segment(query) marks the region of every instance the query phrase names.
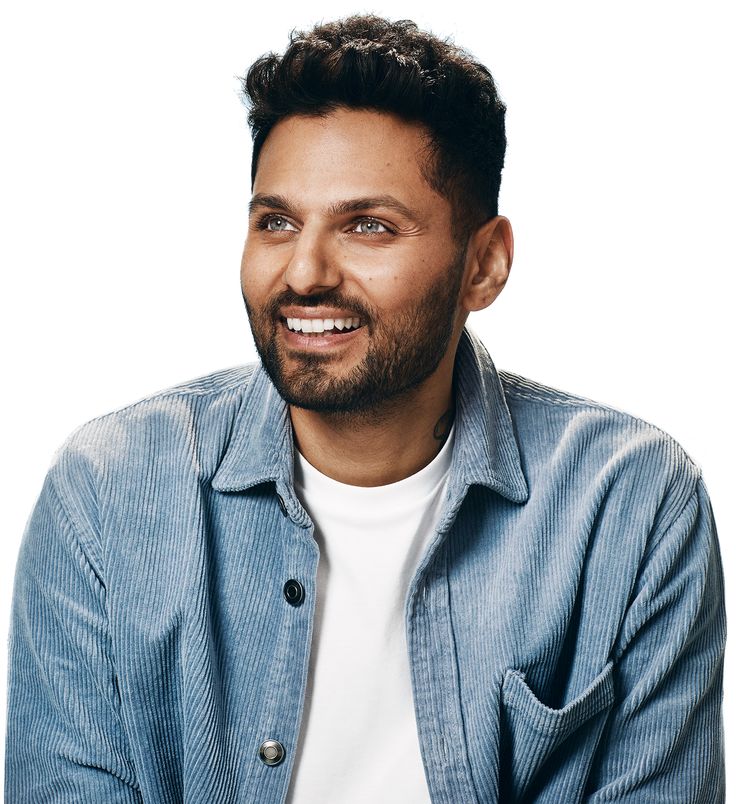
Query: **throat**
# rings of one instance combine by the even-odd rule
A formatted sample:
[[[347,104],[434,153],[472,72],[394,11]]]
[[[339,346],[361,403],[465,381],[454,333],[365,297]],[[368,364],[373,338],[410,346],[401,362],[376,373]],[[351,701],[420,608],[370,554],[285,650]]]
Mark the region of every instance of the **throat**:
[[[400,481],[421,470],[437,456],[446,439],[438,440],[433,428],[438,416],[432,420],[409,405],[405,405],[401,415],[384,411],[364,411],[359,414],[342,412],[325,414],[294,407],[290,408],[294,436],[298,450],[311,465],[327,476],[349,485],[369,487],[385,485]]]

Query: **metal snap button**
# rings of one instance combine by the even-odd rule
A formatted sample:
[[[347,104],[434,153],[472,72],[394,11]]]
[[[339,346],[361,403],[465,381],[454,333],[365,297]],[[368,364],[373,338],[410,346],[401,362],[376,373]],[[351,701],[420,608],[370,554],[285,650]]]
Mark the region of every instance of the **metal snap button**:
[[[263,742],[259,749],[259,757],[266,765],[273,766],[278,765],[283,759],[285,755],[285,750],[283,746],[279,741],[270,739]]]
[[[292,579],[288,579],[284,585],[283,592],[286,601],[291,605],[296,607],[301,605],[303,603],[305,596],[305,591],[303,585],[298,580]]]

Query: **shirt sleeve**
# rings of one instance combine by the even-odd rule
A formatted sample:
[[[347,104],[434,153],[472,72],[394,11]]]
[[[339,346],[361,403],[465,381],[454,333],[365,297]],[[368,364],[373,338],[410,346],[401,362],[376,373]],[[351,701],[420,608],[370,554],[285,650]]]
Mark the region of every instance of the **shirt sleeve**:
[[[8,650],[8,718],[6,748],[6,801],[16,804],[108,804],[142,802],[121,717],[120,703],[105,605],[105,585],[90,560],[64,507],[49,471],[24,533],[16,569]]]
[[[624,623],[615,661],[616,702],[594,760],[585,801],[594,804],[609,802],[716,804],[725,800],[722,714],[721,710],[725,637],[725,616],[722,568],[712,508],[700,476],[693,493],[686,499],[680,512],[650,547],[642,567]]]

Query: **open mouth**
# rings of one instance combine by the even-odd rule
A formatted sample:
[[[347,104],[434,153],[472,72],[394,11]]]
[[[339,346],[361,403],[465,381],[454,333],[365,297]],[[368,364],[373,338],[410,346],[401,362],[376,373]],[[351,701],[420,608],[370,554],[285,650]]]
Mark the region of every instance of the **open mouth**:
[[[348,318],[281,318],[282,321],[290,331],[304,335],[314,335],[318,336],[347,334],[361,328],[363,325],[358,317],[350,317]]]

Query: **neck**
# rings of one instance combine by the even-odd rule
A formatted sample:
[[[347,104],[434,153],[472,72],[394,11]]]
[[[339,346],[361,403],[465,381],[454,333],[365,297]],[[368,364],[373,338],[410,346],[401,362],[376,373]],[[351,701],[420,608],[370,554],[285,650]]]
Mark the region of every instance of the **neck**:
[[[423,384],[398,398],[386,401],[380,408],[354,412],[324,413],[289,407],[297,448],[309,463],[324,474],[342,483],[360,486],[379,486],[399,481],[415,473],[432,461],[445,442],[454,418],[452,383],[452,360]]]

